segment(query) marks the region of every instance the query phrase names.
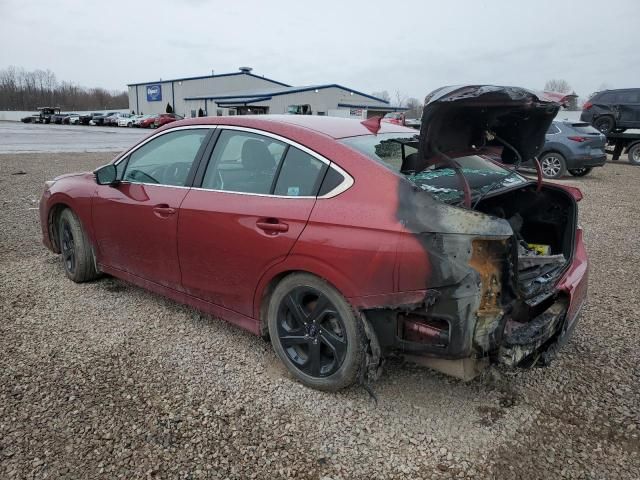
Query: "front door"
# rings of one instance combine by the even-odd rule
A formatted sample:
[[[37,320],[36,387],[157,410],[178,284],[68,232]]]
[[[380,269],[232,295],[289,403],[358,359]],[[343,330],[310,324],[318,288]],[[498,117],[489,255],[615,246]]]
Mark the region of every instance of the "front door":
[[[189,190],[186,186],[188,177],[199,152],[204,149],[206,138],[211,129],[196,128],[171,131],[158,135],[132,152],[117,165],[121,182],[114,186],[99,186],[92,207],[93,222],[97,238],[99,262],[171,288],[180,289],[181,278],[176,249],[177,224],[179,208]]]
[[[325,163],[298,148],[271,137],[239,130],[222,130],[217,141],[199,189],[192,189],[182,203],[178,228],[178,250],[182,274],[182,283],[187,293],[248,316],[252,316],[254,293],[261,276],[269,267],[284,260],[305,227],[316,200],[316,195],[327,167]]]

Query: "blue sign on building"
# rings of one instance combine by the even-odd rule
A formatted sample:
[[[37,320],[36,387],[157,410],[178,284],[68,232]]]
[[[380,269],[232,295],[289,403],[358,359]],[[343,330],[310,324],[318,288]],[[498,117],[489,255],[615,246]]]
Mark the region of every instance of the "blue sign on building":
[[[147,97],[147,101],[151,102],[154,101],[161,101],[162,99],[162,93],[161,86],[160,84],[157,84],[153,85],[147,85],[146,88]]]

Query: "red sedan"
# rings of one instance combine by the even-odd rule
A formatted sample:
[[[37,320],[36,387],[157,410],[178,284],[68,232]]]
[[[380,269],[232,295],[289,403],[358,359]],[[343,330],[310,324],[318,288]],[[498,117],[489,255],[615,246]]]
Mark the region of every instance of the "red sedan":
[[[389,123],[314,116],[244,116],[189,119],[165,126],[94,172],[64,175],[48,182],[39,206],[44,244],[62,257],[67,277],[76,282],[94,280],[102,273],[112,275],[232,322],[256,334],[270,337],[275,351],[293,375],[308,386],[333,391],[359,381],[377,378],[384,356],[398,351],[453,375],[468,379],[492,362],[521,366],[547,364],[570,335],[587,293],[587,260],[577,218],[578,189],[531,181],[514,171],[520,162],[534,156],[558,107],[523,89],[484,86],[441,89],[427,97],[421,132]],[[491,159],[499,151],[500,163]]]
[[[138,127],[143,128],[153,128],[157,117],[153,116],[149,116],[149,117],[141,119],[138,123]]]
[[[157,116],[154,120],[153,124],[154,128],[158,128],[172,122],[178,121],[183,119],[185,117],[172,113],[164,113],[166,114],[161,114]]]

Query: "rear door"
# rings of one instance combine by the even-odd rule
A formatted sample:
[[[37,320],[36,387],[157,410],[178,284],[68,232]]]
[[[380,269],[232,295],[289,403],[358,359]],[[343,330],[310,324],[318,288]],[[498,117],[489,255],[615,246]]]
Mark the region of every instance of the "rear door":
[[[181,277],[177,254],[176,239],[179,207],[189,190],[187,186],[194,174],[192,170],[205,146],[211,128],[182,128],[161,133],[139,147],[117,164],[120,183],[114,186],[99,186],[92,204],[92,215],[98,246],[100,263],[119,269],[162,285],[181,290]]]
[[[178,229],[178,251],[182,274],[182,284],[187,293],[245,315],[253,316],[253,296],[260,277],[269,267],[284,260],[305,227],[316,200],[316,195],[328,166],[328,162],[302,146],[293,144],[282,138],[265,132],[237,127],[226,127],[220,132],[209,160],[203,159],[203,169],[196,181],[198,187],[189,191],[181,206]]]
[[[629,90],[618,93],[619,99],[619,104],[618,108],[620,113],[620,124],[623,126],[628,128],[633,127],[640,126],[640,90]]]

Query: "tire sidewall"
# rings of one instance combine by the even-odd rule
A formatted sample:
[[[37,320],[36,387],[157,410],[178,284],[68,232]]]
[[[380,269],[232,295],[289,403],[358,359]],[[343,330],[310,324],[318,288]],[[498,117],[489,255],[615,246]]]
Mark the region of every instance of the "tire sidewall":
[[[73,238],[75,259],[75,268],[74,272],[69,272],[63,258],[63,266],[66,276],[75,282],[82,282],[93,279],[96,276],[92,249],[85,235],[79,220],[73,211],[67,208],[61,212],[58,222],[58,239],[61,251],[62,252],[63,227],[65,223],[68,223]]]
[[[304,384],[313,388],[328,391],[336,391],[354,383],[357,378],[363,363],[364,349],[364,333],[360,322],[351,306],[341,294],[327,282],[320,278],[310,274],[298,273],[285,277],[275,288],[269,302],[267,313],[267,323],[271,342],[277,355],[293,376]],[[329,376],[317,378],[308,375],[301,371],[297,367],[289,358],[279,341],[277,325],[279,308],[282,300],[293,288],[307,286],[322,292],[335,306],[345,328],[347,340],[347,350],[343,363],[336,372]]]
[[[640,165],[640,161],[634,161],[633,158],[634,152],[636,152],[640,150],[640,143],[637,143],[631,147],[628,151],[628,159],[631,164],[636,165]]]
[[[605,115],[598,117],[594,122],[594,127],[602,133],[609,133],[615,130],[615,120],[609,115]],[[608,122],[610,126],[608,130],[604,131],[597,127],[598,123],[602,121],[606,121]]]

